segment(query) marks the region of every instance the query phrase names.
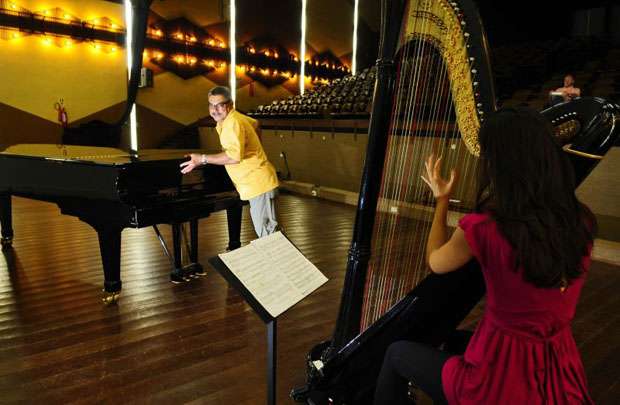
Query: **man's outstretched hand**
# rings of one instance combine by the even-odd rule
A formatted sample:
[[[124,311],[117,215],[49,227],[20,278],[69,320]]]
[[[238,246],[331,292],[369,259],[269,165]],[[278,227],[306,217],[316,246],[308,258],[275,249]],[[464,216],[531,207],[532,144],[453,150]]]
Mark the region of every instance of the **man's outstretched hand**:
[[[191,153],[193,154],[185,155],[185,157],[190,157],[190,160],[181,163],[180,165],[182,174],[186,174],[189,173],[197,167],[201,166],[203,161],[203,158],[201,154]]]

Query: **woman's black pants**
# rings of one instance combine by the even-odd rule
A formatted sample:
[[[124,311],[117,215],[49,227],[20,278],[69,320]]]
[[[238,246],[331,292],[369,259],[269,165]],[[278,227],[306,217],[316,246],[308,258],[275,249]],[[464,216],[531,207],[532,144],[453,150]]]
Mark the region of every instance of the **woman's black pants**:
[[[452,354],[437,349],[420,343],[409,341],[399,341],[390,345],[386,353],[377,383],[374,399],[374,405],[411,405],[412,401],[408,393],[408,386],[409,382],[429,395],[436,404],[447,404],[443,391],[441,376],[443,365]]]

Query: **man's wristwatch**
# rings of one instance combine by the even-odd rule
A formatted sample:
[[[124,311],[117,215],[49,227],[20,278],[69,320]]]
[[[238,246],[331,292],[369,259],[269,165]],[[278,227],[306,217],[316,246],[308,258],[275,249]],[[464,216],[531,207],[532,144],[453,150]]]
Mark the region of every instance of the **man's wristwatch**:
[[[208,163],[207,159],[207,155],[206,154],[202,154],[201,157],[201,163],[202,165],[206,165]]]

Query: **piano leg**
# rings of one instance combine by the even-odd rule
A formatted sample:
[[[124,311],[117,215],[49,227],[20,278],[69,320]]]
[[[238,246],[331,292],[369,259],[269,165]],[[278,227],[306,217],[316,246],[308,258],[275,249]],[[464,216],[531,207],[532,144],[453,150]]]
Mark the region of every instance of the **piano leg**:
[[[181,228],[182,224],[180,223],[172,223],[173,249],[173,269],[170,274],[170,278],[171,282],[175,283],[179,283],[189,281],[191,275],[188,268],[184,268],[182,264],[182,257],[181,242],[182,232]]]
[[[191,270],[193,275],[198,277],[206,275],[203,267],[198,261],[198,219],[191,219],[190,222],[190,247],[189,251],[190,261]]]
[[[122,285],[120,277],[120,263],[121,241],[121,234],[123,227],[119,226],[108,225],[106,226],[93,226],[98,234],[100,249],[104,272],[104,288],[103,293],[104,295],[102,299],[104,304],[113,304],[118,301]]]
[[[183,267],[182,260],[182,247],[181,238],[187,235],[183,231],[181,224],[173,224],[173,238],[174,260],[174,265],[173,270],[170,276],[172,281],[176,283],[189,280],[193,277],[198,277],[206,275],[204,269],[198,262],[198,219],[193,219],[189,220],[190,232],[190,240],[188,244],[186,239],[186,246],[188,253],[189,263]]]
[[[0,241],[2,249],[3,250],[7,249],[11,247],[14,233],[13,234],[12,221],[12,207],[11,194],[7,193],[0,193],[0,217],[1,237]]]
[[[238,248],[241,246],[240,239],[241,224],[242,214],[242,204],[236,204],[236,205],[227,209],[227,217],[228,225],[229,241],[228,250],[233,250]]]

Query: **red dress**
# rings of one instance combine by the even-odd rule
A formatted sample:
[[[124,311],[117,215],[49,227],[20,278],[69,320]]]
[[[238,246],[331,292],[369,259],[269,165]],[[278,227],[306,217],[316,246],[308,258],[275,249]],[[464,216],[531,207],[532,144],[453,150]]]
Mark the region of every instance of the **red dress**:
[[[495,223],[487,214],[470,214],[463,217],[459,223],[472,252],[481,265],[487,288],[487,299],[483,316],[463,356],[450,357],[442,369],[442,381],[446,397],[450,404],[593,404],[588,392],[584,370],[570,327],[583,283],[584,277],[574,280],[564,292],[557,288],[549,289],[538,288],[524,281],[520,272],[511,271],[511,247],[499,232]],[[589,269],[590,259],[589,255],[583,259],[584,268]]]

